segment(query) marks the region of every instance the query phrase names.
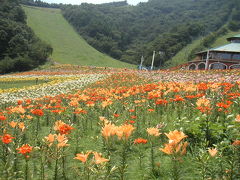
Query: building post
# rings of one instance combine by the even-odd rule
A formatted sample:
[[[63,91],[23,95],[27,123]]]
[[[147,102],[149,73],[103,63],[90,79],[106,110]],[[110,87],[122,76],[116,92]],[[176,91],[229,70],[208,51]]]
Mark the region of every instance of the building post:
[[[144,59],[143,55],[141,58],[140,69],[141,70],[142,70],[142,66]]]
[[[152,59],[151,70],[153,70],[153,67],[155,55],[155,51],[153,51],[153,55]]]
[[[163,54],[164,56],[164,52],[163,51],[159,51],[160,59],[159,65],[160,64],[159,68],[161,68],[162,63],[162,59],[161,58]]]
[[[208,70],[209,69],[208,65],[209,67],[209,49],[207,52],[206,64],[205,65],[205,70]]]

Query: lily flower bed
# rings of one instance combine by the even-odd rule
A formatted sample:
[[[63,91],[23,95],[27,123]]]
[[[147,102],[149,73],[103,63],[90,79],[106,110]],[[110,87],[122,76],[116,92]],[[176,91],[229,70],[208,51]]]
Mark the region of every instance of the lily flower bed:
[[[61,74],[64,78],[55,83],[54,79],[46,84],[20,89],[15,92],[1,93],[0,128],[1,152],[0,177],[4,179],[77,179],[81,180],[92,179],[119,179],[123,180],[154,179],[240,179],[240,93],[239,71],[202,72],[191,72],[163,71],[151,73],[129,70],[106,73],[93,73],[71,76]],[[208,81],[203,81],[202,76],[208,77]]]

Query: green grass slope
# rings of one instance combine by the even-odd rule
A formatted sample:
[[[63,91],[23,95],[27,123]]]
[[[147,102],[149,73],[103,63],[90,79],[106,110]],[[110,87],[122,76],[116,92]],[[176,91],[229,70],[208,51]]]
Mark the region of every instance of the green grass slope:
[[[50,58],[59,63],[68,64],[82,65],[91,66],[112,67],[127,68],[133,68],[133,65],[116,60],[106,55],[101,53],[89,45],[81,36],[77,34],[73,28],[64,18],[61,13],[60,9],[43,8],[35,7],[23,6],[27,16],[27,23],[34,31],[39,38],[48,43],[53,47],[54,51]]]
[[[186,63],[188,61],[188,57],[193,49],[198,46],[201,42],[201,38],[196,40],[195,40],[190,44],[189,44],[180,51],[173,57],[171,61],[171,65],[172,67],[177,66],[181,64]]]

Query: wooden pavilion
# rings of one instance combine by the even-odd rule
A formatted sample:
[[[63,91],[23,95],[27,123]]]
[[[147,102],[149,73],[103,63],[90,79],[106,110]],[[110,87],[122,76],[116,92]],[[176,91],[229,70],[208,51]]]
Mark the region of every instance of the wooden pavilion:
[[[187,68],[190,70],[198,70],[219,69],[240,69],[240,34],[226,39],[231,43],[222,46],[210,49],[196,53],[197,57],[192,61],[189,62]]]

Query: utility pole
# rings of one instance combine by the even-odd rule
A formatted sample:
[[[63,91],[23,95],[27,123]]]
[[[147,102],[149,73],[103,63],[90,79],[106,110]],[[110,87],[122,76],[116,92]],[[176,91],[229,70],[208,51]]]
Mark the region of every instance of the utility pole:
[[[155,55],[155,53],[157,52],[153,51],[153,55],[152,59],[151,70],[153,70],[153,67]]]
[[[142,70],[142,66],[144,59],[143,55],[141,58],[140,68],[139,66],[140,70]]]

